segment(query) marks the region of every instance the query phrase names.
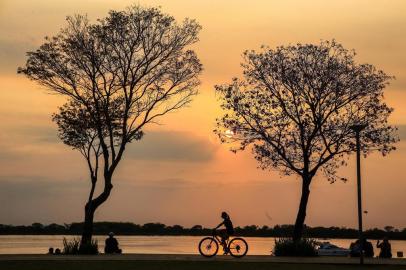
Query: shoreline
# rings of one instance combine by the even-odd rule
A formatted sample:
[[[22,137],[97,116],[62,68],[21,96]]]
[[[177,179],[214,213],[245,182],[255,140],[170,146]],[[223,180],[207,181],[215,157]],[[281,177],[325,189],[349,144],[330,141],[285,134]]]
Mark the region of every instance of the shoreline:
[[[158,237],[162,236],[169,237],[198,237],[211,236],[211,234],[127,234],[115,233],[115,236],[145,236]],[[43,234],[45,233],[38,234],[34,234],[30,233],[26,234],[1,234],[0,232],[0,237],[5,236],[74,236],[81,237],[81,234],[72,234],[54,233],[56,234],[51,233]],[[304,236],[304,238],[313,239],[327,240],[331,239],[350,240],[357,240],[357,237],[338,237],[334,236],[330,237],[311,236],[308,237]],[[291,238],[288,236],[272,236],[264,235],[266,236],[250,235],[244,235],[236,234],[235,237],[259,238],[277,238],[275,239],[284,238]],[[391,238],[388,240],[406,241],[406,239],[402,238]],[[370,237],[366,240],[382,240],[382,238],[374,237]],[[100,233],[101,234],[93,234],[93,236],[107,236],[109,233],[104,234]]]

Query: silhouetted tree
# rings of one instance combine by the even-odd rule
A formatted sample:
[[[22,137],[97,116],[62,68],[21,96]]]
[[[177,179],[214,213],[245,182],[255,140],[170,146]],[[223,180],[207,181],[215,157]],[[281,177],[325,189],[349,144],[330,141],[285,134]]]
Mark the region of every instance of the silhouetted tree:
[[[203,229],[203,226],[201,225],[194,225],[193,228],[192,226],[190,230],[193,231],[199,231]]]
[[[52,91],[67,97],[68,101],[53,118],[58,125],[60,138],[68,145],[80,151],[87,161],[92,186],[85,208],[85,219],[81,245],[91,242],[94,213],[97,208],[107,200],[113,187],[112,178],[128,143],[142,138],[144,128],[147,124],[155,123],[159,117],[187,105],[197,93],[198,77],[202,67],[195,53],[184,48],[198,41],[198,33],[201,27],[193,20],[186,19],[182,24],[177,24],[172,16],[162,13],[158,8],[143,8],[139,6],[133,6],[124,11],[110,11],[107,17],[100,20],[93,24],[84,16],[67,17],[68,24],[56,37],[48,38],[38,50],[27,53],[28,59],[25,67],[19,68],[18,72],[39,83]],[[104,181],[103,191],[98,195],[94,194],[98,176],[102,176]]]
[[[339,166],[346,165],[346,156],[355,150],[354,134],[350,126],[357,123],[368,123],[367,127],[362,133],[362,150],[365,155],[376,149],[384,155],[396,148],[392,144],[397,141],[394,132],[396,128],[388,125],[387,120],[392,110],[383,102],[383,91],[391,77],[369,64],[356,64],[354,60],[355,52],[346,50],[335,41],[324,41],[317,45],[308,44],[276,47],[276,49],[264,48],[262,52],[246,51],[244,55],[243,71],[244,76],[242,80],[234,78],[231,84],[216,86],[216,90],[220,96],[225,114],[221,119],[217,119],[217,133],[223,142],[232,143],[232,151],[244,150],[247,146],[252,146],[252,150],[262,169],[277,169],[284,175],[296,174],[302,181],[302,193],[294,229],[293,237],[295,241],[301,238],[304,224],[311,183],[313,178],[319,170],[323,171],[329,181],[346,180],[337,176],[336,172]]]

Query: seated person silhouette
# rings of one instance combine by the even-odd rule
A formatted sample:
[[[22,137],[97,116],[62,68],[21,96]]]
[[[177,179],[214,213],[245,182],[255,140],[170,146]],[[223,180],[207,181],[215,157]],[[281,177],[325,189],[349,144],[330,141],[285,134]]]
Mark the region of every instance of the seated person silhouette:
[[[113,254],[115,253],[120,254],[123,252],[121,251],[123,250],[119,249],[119,245],[117,240],[118,239],[114,238],[114,233],[110,231],[109,236],[105,241],[105,253],[108,254]]]
[[[234,230],[232,222],[229,215],[225,212],[222,212],[221,217],[223,218],[223,222],[220,223],[214,230],[221,238],[221,244],[223,248],[224,252],[224,254],[227,254],[228,252],[227,244],[226,242],[230,236],[234,234]],[[220,230],[216,230],[222,226],[226,227],[225,228],[225,229]]]
[[[364,238],[362,241],[362,248],[364,256],[365,257],[372,257],[374,256],[374,252],[373,247],[371,242],[367,241],[368,240]],[[359,257],[361,253],[361,245],[359,240],[355,240],[357,241],[355,243],[351,243],[350,248],[350,256],[353,257]]]
[[[357,239],[355,242],[351,243],[349,248],[350,250],[350,256],[353,257],[359,257],[360,255],[361,250],[360,241]]]
[[[365,241],[363,241],[364,255],[366,257],[370,257],[371,259],[374,255],[374,253],[373,246],[371,242],[364,238],[363,240]]]
[[[380,248],[379,258],[392,258],[391,248],[391,244],[389,242],[387,237],[384,237],[383,242],[378,241],[376,246],[378,247],[376,248]]]

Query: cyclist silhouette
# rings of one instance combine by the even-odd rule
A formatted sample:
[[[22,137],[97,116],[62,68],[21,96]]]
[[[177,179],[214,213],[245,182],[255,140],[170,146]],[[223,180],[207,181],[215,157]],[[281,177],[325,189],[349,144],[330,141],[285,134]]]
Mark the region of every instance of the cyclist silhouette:
[[[221,238],[221,244],[223,248],[224,252],[224,254],[227,254],[228,252],[227,244],[226,242],[229,238],[230,235],[231,237],[234,233],[234,230],[232,222],[229,215],[225,212],[222,212],[221,214],[221,218],[223,218],[223,222],[220,223],[214,230]],[[216,230],[222,226],[226,227],[224,228],[226,229]]]
[[[210,258],[218,254],[220,244],[222,247],[225,255],[229,254],[235,258],[239,258],[243,257],[247,254],[248,250],[248,244],[243,238],[239,237],[234,237],[234,230],[232,222],[230,216],[226,212],[222,212],[221,217],[223,220],[217,227],[212,230],[212,236],[207,236],[202,239],[201,240],[198,245],[199,251],[201,255]],[[225,229],[217,230],[224,225]],[[233,235],[232,239],[229,238]]]

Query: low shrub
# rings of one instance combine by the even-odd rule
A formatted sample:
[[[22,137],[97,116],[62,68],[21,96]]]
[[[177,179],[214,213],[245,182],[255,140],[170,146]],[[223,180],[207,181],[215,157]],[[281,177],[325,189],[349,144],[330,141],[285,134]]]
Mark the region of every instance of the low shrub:
[[[89,255],[97,254],[99,253],[98,248],[98,244],[97,240],[93,240],[89,243],[84,245],[80,245],[80,241],[81,242],[79,238],[75,238],[71,240],[67,240],[65,237],[63,240],[63,246],[64,246],[63,250],[63,254],[70,255],[84,254]]]
[[[316,241],[312,239],[307,239],[305,238],[295,242],[290,238],[281,238],[275,240],[275,244],[273,252],[275,256],[299,256],[310,257],[317,256]]]
[[[70,255],[75,255],[79,253],[80,240],[75,238],[71,240],[67,240],[66,238],[63,238],[63,254]]]

